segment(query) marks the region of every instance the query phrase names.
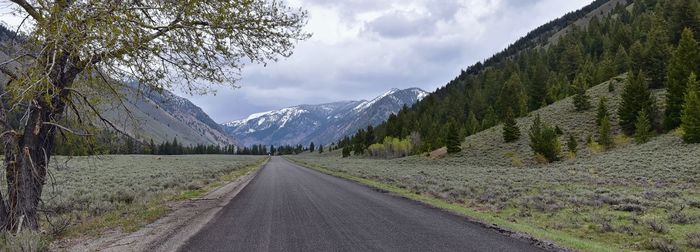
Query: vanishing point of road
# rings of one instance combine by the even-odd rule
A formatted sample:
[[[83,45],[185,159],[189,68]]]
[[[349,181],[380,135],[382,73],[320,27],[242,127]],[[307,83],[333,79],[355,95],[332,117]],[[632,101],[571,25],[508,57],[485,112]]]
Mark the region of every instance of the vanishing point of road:
[[[252,181],[203,228],[182,246],[180,251],[541,251],[541,249],[525,241],[502,235],[496,231],[468,221],[464,218],[405,199],[386,194],[358,184],[295,165],[280,157],[273,157]]]

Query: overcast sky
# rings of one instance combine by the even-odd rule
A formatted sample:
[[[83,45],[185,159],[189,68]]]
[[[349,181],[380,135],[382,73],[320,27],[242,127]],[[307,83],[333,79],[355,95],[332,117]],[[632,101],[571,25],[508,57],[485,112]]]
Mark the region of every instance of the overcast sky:
[[[371,98],[393,88],[419,87],[427,91],[433,91],[455,77],[463,69],[498,52],[536,27],[588,4],[591,0],[320,0],[288,0],[292,6],[301,7],[309,11],[310,19],[306,30],[314,34],[311,39],[299,43],[292,56],[267,66],[253,65],[245,67],[239,89],[219,89],[216,95],[186,97],[199,106],[216,121],[221,123],[246,117],[252,113],[301,104],[313,104],[344,100],[355,100]],[[12,23],[8,16],[0,16],[5,23]]]

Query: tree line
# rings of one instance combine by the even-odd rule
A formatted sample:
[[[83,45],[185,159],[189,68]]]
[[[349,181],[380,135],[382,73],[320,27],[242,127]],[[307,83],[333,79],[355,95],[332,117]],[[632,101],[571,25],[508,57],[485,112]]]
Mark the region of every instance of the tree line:
[[[95,130],[96,134],[88,136],[83,136],[72,134],[66,134],[58,137],[52,154],[56,155],[73,156],[104,155],[123,155],[134,154],[157,155],[187,155],[210,154],[247,155],[295,155],[309,151],[322,153],[325,148],[323,145],[316,146],[312,141],[308,146],[300,145],[284,145],[276,147],[272,145],[255,144],[250,146],[222,145],[207,145],[203,144],[189,145],[185,145],[175,137],[170,141],[156,143],[151,139],[147,141],[138,140],[133,137],[105,129],[100,130]]]

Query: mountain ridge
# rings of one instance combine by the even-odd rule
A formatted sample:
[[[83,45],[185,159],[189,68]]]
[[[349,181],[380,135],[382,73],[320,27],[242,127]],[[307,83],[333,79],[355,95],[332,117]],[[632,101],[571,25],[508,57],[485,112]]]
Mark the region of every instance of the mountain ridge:
[[[411,105],[427,96],[429,93],[419,88],[411,88],[403,89],[393,88],[374,98],[365,100],[353,101],[341,101],[319,104],[304,104],[252,114],[245,118],[221,124],[225,131],[244,145],[259,144],[286,145],[307,144],[311,142],[318,144],[326,144],[335,141],[343,136],[360,128],[381,123],[392,113],[396,113],[405,105]]]

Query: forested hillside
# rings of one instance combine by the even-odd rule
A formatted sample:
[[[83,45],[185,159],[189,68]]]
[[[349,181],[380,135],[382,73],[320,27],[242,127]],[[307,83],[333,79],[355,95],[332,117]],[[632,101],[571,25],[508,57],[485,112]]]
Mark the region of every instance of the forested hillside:
[[[536,29],[501,52],[462,71],[456,78],[409,109],[404,109],[384,123],[375,128],[373,134],[366,134],[363,129],[352,137],[341,140],[338,146],[352,148],[356,154],[363,153],[371,144],[382,142],[386,136],[403,139],[419,137],[413,152],[419,153],[433,150],[498,124],[510,118],[523,116],[532,111],[570,96],[584,93],[589,87],[608,80],[623,73],[632,72],[634,76],[641,75],[649,89],[668,89],[667,105],[649,115],[654,128],[661,131],[674,129],[680,125],[680,112],[689,72],[700,72],[697,58],[676,52],[680,47],[681,35],[686,28],[692,42],[686,42],[686,47],[697,49],[697,40],[700,36],[700,4],[693,0],[658,1],[654,0],[619,1],[615,0],[599,0],[582,9],[566,15]]]

